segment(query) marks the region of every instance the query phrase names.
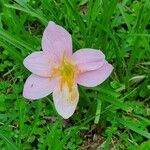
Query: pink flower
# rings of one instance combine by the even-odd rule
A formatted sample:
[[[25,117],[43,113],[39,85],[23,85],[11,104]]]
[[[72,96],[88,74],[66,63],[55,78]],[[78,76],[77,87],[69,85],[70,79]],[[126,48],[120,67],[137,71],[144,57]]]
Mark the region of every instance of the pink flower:
[[[82,85],[88,87],[93,87],[98,85],[108,78],[111,73],[113,69],[112,65],[109,64],[105,59],[105,55],[99,50],[88,48],[81,49],[77,51],[73,54],[72,51],[72,40],[71,36],[65,29],[60,26],[55,24],[55,23],[50,21],[43,34],[42,41],[42,47],[43,51],[34,52],[25,58],[24,63],[23,61],[25,67],[33,73],[28,77],[25,83],[23,91],[23,95],[25,98],[33,100],[42,98],[48,95],[53,92],[53,100],[57,111],[62,117],[66,119],[70,117],[74,112],[77,105],[79,99],[79,95],[78,88],[77,84]]]

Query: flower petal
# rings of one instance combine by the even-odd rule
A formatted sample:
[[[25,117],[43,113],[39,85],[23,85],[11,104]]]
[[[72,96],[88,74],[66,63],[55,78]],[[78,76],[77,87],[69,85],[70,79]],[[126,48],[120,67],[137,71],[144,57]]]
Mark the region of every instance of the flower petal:
[[[97,70],[91,71],[86,72],[82,74],[79,74],[78,78],[77,76],[77,83],[84,86],[89,87],[93,87],[98,85],[105,81],[110,75],[113,69],[112,65],[107,63],[106,61],[105,63],[102,67]]]
[[[37,75],[45,77],[49,77],[50,75],[50,73],[52,69],[55,65],[55,60],[54,62],[53,57],[49,57],[45,54],[42,52],[34,52],[25,58],[23,63],[25,67],[33,73]]]
[[[52,53],[59,58],[61,57],[61,55],[65,52],[69,57],[72,53],[72,39],[70,34],[65,29],[60,26],[55,24],[54,22],[50,21],[43,34],[42,41],[42,47],[43,51],[49,54],[50,53]]]
[[[55,80],[51,80],[50,78],[45,78],[37,76],[38,75],[31,74],[27,79],[24,86],[23,92],[23,96],[28,99],[34,100],[35,99],[39,99],[44,97],[50,94],[50,92],[51,94],[53,90],[55,85]]]
[[[64,119],[68,119],[73,114],[75,110],[79,99],[79,95],[77,87],[77,85],[74,85],[74,86],[71,92],[69,90],[68,86],[65,84],[62,88],[61,90],[61,87],[56,87],[53,93],[53,98],[55,106],[57,111]]]
[[[101,67],[105,62],[105,55],[99,50],[87,48],[83,49],[81,49],[77,51],[73,54],[72,58],[74,62],[77,66],[80,71],[83,72],[93,70],[95,70]]]

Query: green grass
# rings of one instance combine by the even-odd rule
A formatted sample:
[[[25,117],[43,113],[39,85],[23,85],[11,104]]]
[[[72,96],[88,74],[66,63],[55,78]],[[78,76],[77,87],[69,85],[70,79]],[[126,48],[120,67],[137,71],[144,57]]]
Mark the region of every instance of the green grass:
[[[107,150],[111,149],[120,150],[150,150],[150,0],[104,0],[36,0],[13,0],[1,0],[0,3],[0,93],[0,150],[28,150],[32,149],[47,150],[57,150],[66,149],[70,150],[83,149],[88,149]],[[72,34],[73,40],[74,51],[80,48],[88,47],[101,49],[106,56],[108,61],[113,64],[114,70],[111,76],[102,84],[94,88],[79,87],[80,99],[77,110],[69,120],[63,120],[57,113],[53,104],[51,95],[42,100],[30,102],[22,97],[22,91],[25,80],[30,74],[24,67],[22,63],[24,58],[33,51],[37,51],[41,49],[41,38],[45,27],[50,20],[55,22],[68,30]]]

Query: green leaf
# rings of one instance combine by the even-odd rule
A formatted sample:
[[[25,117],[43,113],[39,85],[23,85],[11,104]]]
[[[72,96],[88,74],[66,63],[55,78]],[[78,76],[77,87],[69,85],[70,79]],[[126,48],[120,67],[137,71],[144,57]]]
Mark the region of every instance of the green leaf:
[[[126,120],[121,118],[117,118],[118,123],[119,122],[129,129],[149,139],[150,139],[150,133],[147,132],[139,128],[135,125],[136,124],[130,121],[128,121]]]
[[[13,143],[11,139],[6,136],[3,132],[3,131],[0,130],[0,138],[6,142],[12,149],[13,150],[19,150],[15,144]]]

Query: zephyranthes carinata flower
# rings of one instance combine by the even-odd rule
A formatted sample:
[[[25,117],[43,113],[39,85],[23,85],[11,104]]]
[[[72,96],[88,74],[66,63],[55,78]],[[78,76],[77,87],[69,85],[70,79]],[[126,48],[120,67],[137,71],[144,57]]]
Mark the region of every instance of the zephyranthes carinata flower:
[[[43,51],[34,52],[25,58],[24,63],[25,67],[33,73],[28,77],[24,86],[23,92],[23,96],[28,99],[39,99],[49,95],[49,94],[53,92],[53,100],[57,111],[62,117],[66,119],[70,117],[74,112],[77,105],[79,99],[79,95],[78,88],[77,84],[82,85],[88,87],[93,87],[98,85],[102,83],[111,73],[113,68],[111,64],[108,63],[105,59],[105,55],[99,50],[88,48],[80,49],[74,53],[72,51],[72,40],[71,36],[65,29],[58,25],[53,22],[49,22],[49,23],[45,30],[43,34],[42,41],[42,47]]]

